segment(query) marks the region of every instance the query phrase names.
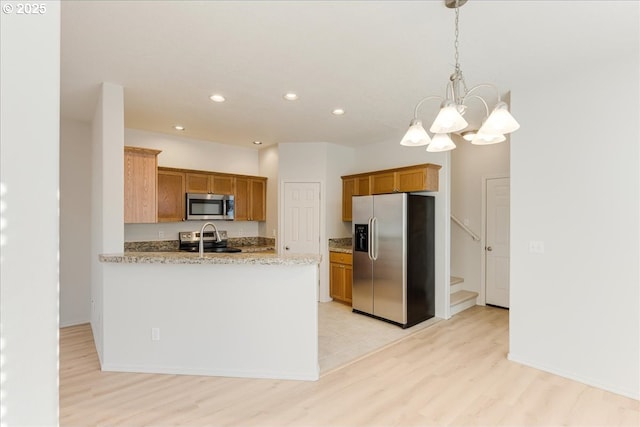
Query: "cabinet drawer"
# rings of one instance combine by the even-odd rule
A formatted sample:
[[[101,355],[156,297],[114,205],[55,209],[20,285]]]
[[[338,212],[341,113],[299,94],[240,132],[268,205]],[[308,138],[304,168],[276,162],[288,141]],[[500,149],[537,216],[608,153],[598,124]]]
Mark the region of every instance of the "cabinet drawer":
[[[337,263],[352,265],[352,254],[336,252],[330,252],[330,262]]]

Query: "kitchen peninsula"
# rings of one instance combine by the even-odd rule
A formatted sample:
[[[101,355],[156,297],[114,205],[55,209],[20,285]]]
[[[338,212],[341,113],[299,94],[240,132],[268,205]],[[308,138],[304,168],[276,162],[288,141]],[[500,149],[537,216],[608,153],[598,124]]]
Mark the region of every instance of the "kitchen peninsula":
[[[198,254],[179,252],[127,252],[119,254],[100,254],[104,274],[102,292],[102,369],[106,371],[142,372],[240,377],[317,380],[319,376],[317,305],[319,255],[295,255],[281,256],[271,253],[252,252],[232,254],[207,253],[201,258]]]

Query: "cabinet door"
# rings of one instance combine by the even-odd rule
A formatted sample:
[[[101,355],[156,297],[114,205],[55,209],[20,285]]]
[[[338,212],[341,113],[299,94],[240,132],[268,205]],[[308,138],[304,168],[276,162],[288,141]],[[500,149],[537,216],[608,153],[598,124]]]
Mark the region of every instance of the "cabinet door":
[[[396,182],[396,174],[393,172],[387,172],[383,173],[371,174],[371,194],[381,194],[392,193],[397,191]]]
[[[266,182],[263,180],[249,180],[250,190],[250,208],[249,210],[250,214],[249,219],[253,221],[266,221]]]
[[[344,300],[347,302],[352,303],[352,266],[348,265],[344,265]]]
[[[157,220],[157,201],[156,197],[157,185],[157,156],[160,151],[133,147],[125,147],[124,158],[124,223],[155,223]]]
[[[235,202],[235,210],[234,219],[242,221],[249,219],[249,179],[246,178],[236,177],[235,182],[235,187],[234,191],[235,197],[234,204]]]
[[[370,195],[370,176],[365,176],[361,177],[356,178],[356,190],[354,194],[359,195]]]
[[[344,267],[342,264],[334,263],[330,263],[330,294],[331,298],[339,300],[344,300]]]
[[[174,171],[166,171],[159,169],[158,172],[158,222],[178,222],[184,220],[185,212],[185,173]]]
[[[211,175],[211,184],[210,188],[212,193],[217,194],[230,195],[234,194],[234,183],[235,179],[231,176],[217,175]]]
[[[186,193],[210,193],[210,174],[206,174],[186,173]]]
[[[397,191],[401,192],[422,191],[426,191],[426,168],[417,168],[413,169],[403,170],[396,172],[397,178]]]
[[[347,179],[343,179],[342,186],[342,221],[352,221],[352,197],[356,191],[356,178],[349,178]]]

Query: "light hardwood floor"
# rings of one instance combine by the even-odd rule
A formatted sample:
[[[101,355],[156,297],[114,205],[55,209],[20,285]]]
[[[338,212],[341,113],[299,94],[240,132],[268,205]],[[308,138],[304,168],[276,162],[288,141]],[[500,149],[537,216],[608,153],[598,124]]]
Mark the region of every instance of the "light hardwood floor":
[[[459,425],[551,426],[560,425],[591,426],[640,426],[640,403],[636,401],[508,361],[508,311],[486,307],[476,307],[409,336],[398,342],[344,367],[330,372],[316,382],[100,372],[89,326],[85,325],[61,329],[60,346],[60,426],[426,426]]]

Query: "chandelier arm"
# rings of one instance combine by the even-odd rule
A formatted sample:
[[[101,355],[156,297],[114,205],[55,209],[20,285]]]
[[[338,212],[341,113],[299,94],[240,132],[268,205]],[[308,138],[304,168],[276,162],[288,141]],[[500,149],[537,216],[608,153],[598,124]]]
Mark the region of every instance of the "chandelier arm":
[[[428,96],[419,101],[414,110],[414,119],[417,119],[419,109],[423,103],[424,102],[431,99],[437,99],[441,101],[444,99],[440,96]]]
[[[500,93],[496,85],[485,83],[484,84],[480,84],[475,86],[468,90],[462,98],[461,103],[465,104],[464,103],[464,102],[468,96],[477,89],[486,87],[494,89],[496,93],[497,97],[497,102],[501,102],[501,98]]]
[[[464,101],[465,101],[468,99],[477,99],[481,101],[485,108],[486,114],[485,118],[486,117],[488,117],[489,113],[489,109],[488,105],[485,100],[481,97],[477,95],[473,95],[469,96],[465,96]]]

